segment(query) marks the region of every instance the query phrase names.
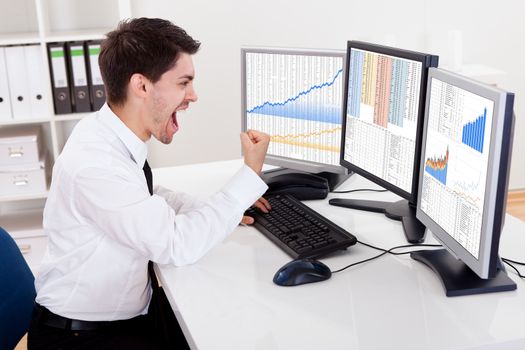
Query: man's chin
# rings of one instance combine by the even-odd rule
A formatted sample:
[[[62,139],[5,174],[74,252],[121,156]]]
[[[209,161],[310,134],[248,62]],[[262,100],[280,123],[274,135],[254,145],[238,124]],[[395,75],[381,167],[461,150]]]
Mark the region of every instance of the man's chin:
[[[160,142],[164,144],[169,145],[173,140],[173,136],[170,138],[166,137],[161,139]]]
[[[171,143],[173,139],[174,134],[171,135],[171,137],[167,134],[163,134],[158,136],[154,135],[155,139],[162,143],[167,145]]]

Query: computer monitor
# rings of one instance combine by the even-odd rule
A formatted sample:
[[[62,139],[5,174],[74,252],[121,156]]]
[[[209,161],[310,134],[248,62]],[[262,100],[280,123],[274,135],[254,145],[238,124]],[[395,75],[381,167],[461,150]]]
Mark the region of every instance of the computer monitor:
[[[401,221],[408,241],[416,244],[424,240],[425,228],[417,219],[415,213],[419,167],[421,136],[428,68],[438,66],[438,56],[356,41],[349,41],[347,48],[347,72],[345,80],[343,128],[340,164],[404,198],[397,202],[388,202],[348,199],[330,199],[329,204],[362,210],[385,213],[387,217]]]
[[[255,47],[246,47],[241,49],[242,70],[242,129],[256,129],[272,136],[265,163],[282,167],[277,171],[268,172],[262,177],[267,179],[273,175],[297,171],[316,174],[328,179],[331,190],[347,178],[347,170],[339,164],[341,137],[341,124],[345,51],[304,49]]]
[[[421,171],[419,178],[419,194],[417,202],[417,217],[447,249],[413,252],[412,257],[430,266],[441,278],[448,296],[473,294],[516,289],[516,285],[505,273],[498,254],[499,240],[504,221],[514,122],[513,109],[514,94],[490,86],[441,69],[430,69],[429,73],[422,148]]]

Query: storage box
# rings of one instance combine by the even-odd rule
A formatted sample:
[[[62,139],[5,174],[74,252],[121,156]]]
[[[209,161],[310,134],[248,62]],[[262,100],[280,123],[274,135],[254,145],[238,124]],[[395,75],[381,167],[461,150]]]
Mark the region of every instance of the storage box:
[[[39,162],[40,155],[43,151],[43,145],[40,126],[34,125],[19,125],[15,127],[4,127],[0,128],[0,170],[5,166],[12,166],[31,163],[35,164]]]
[[[35,163],[15,165],[5,166],[0,166],[0,197],[14,196],[19,195],[34,195],[43,193],[47,191],[47,174],[46,161],[45,158]]]

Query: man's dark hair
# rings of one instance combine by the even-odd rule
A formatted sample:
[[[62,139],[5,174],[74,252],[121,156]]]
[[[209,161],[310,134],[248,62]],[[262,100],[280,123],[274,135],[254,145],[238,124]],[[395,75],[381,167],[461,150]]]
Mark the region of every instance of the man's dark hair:
[[[99,59],[100,70],[107,94],[108,103],[115,105],[122,105],[126,100],[127,86],[132,75],[139,72],[155,84],[164,73],[174,67],[181,53],[193,54],[198,51],[200,43],[187,34],[183,29],[166,20],[155,18],[137,18],[120,22],[116,30],[109,32],[106,39],[102,41]]]

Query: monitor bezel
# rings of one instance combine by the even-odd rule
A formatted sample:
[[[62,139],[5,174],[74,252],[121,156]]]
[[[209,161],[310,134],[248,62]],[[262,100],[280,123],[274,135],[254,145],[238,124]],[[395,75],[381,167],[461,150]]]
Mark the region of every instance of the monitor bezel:
[[[343,78],[346,73],[346,50],[324,49],[294,48],[255,46],[243,46],[241,49],[241,127],[243,132],[247,130],[247,121],[246,84],[246,53],[262,53],[284,55],[295,55],[316,56],[337,57],[342,58],[343,68]],[[347,169],[340,165],[335,165],[296,159],[282,156],[267,154],[265,160],[265,164],[314,173],[327,172],[338,174],[347,174]],[[343,88],[341,93],[344,93]]]
[[[426,103],[421,152],[420,167],[424,168],[428,125],[428,117],[431,87],[434,78],[446,83],[453,85],[494,102],[494,106],[489,147],[488,165],[480,237],[479,258],[477,259],[428,215],[421,208],[421,195],[417,199],[416,217],[423,223],[451,254],[462,261],[481,278],[490,278],[496,275],[498,267],[498,258],[499,242],[504,220],[506,204],[506,197],[512,145],[513,125],[513,116],[512,112],[514,95],[490,85],[485,84],[443,69],[430,68],[428,78]],[[424,170],[419,175],[418,189],[421,194],[423,184]],[[507,138],[509,142],[502,142]]]
[[[403,58],[422,63],[419,100],[415,144],[413,167],[413,176],[410,193],[401,188],[369,172],[345,159],[345,145],[347,121],[348,96],[350,69],[345,69],[344,95],[343,99],[342,120],[342,130],[341,145],[340,164],[349,170],[354,172],[374,182],[388,190],[408,200],[410,204],[415,206],[417,195],[421,139],[425,101],[427,73],[429,67],[434,63],[437,67],[438,57],[434,55],[365,42],[352,40],[347,43],[346,67],[350,67],[351,51],[353,49],[363,50],[381,54]]]

